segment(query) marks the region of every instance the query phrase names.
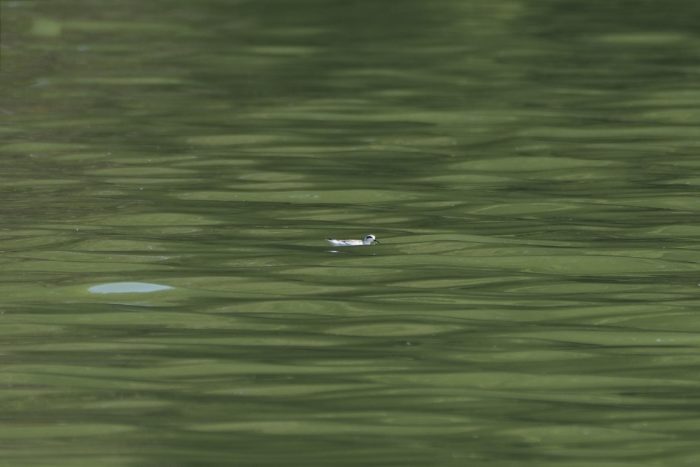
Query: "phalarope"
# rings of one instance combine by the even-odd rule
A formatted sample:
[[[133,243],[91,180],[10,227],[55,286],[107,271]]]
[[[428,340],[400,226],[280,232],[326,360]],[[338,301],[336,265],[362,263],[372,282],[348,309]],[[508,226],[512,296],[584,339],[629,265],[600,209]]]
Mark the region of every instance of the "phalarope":
[[[360,240],[356,239],[342,240],[336,239],[332,239],[328,238],[327,241],[334,246],[367,246],[379,243],[376,239],[375,235],[371,234],[367,234]]]

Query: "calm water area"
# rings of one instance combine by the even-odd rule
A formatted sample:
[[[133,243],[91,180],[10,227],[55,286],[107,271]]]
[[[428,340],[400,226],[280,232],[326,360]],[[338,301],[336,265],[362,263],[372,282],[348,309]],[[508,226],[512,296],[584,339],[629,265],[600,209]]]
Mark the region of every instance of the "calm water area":
[[[0,466],[82,467],[219,466],[589,466],[700,466],[700,3],[696,1],[560,0],[118,0],[3,0],[0,5]],[[382,243],[370,247],[332,248],[326,238],[356,238],[373,232]]]

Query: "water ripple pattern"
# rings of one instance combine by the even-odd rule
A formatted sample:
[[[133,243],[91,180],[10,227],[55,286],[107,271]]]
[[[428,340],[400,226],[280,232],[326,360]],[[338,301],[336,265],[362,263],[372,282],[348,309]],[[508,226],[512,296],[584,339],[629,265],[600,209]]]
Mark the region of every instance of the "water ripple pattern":
[[[122,0],[106,10],[91,0],[49,2],[4,2],[0,152],[0,335],[2,416],[0,459],[12,466],[256,465],[353,466],[648,466],[697,464],[700,321],[699,129],[697,3],[589,2],[576,7],[553,1],[325,2],[179,2]],[[382,242],[370,247],[333,249],[325,238],[360,238],[370,232]]]

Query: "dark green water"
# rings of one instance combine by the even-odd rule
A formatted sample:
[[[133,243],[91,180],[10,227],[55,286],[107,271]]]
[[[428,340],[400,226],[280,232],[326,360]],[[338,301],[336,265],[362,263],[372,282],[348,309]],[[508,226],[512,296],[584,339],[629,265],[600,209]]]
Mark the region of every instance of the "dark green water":
[[[700,114],[698,2],[675,0],[669,2],[514,0],[364,1],[330,0],[197,1],[2,1],[0,131],[0,466],[596,466],[611,467],[698,465],[700,426]],[[382,244],[333,252],[324,237],[355,237],[374,232]],[[158,291],[136,290],[134,283],[168,286]]]

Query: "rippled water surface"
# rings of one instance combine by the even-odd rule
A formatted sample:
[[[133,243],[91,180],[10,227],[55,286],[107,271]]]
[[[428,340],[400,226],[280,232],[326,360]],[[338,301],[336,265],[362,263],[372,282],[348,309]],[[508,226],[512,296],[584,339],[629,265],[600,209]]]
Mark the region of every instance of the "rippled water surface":
[[[122,0],[107,7],[98,0],[9,1],[2,2],[0,125],[0,464],[16,466],[282,466],[660,466],[697,465],[700,461],[700,217],[700,115],[698,3],[681,0],[666,2],[519,0],[360,1],[296,0],[175,2]],[[358,238],[371,231],[382,244],[341,250],[326,245],[325,237]]]

